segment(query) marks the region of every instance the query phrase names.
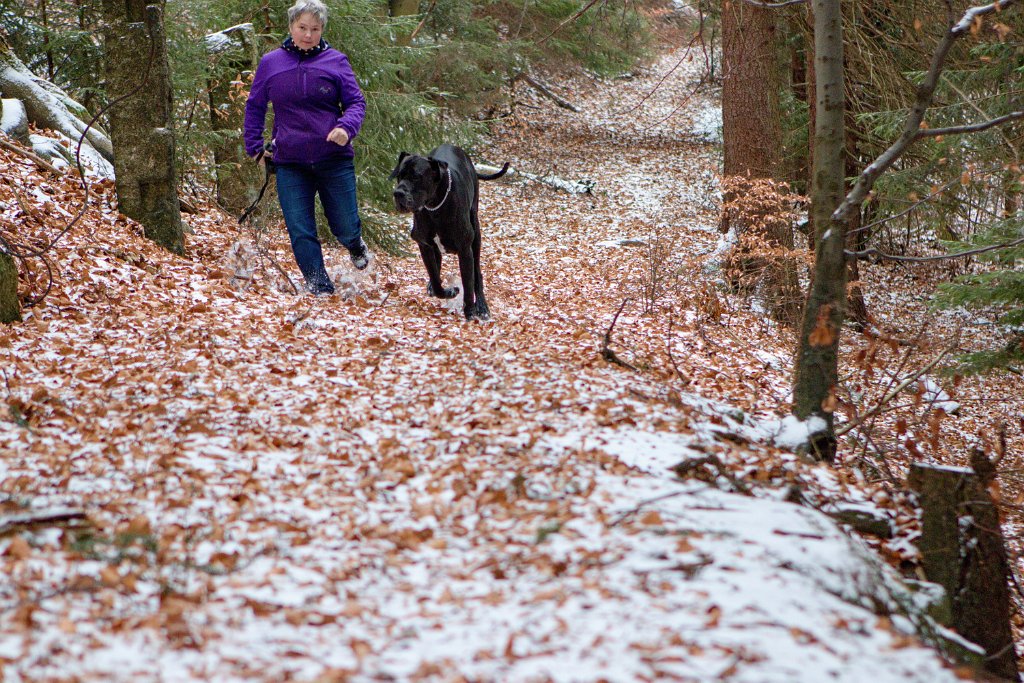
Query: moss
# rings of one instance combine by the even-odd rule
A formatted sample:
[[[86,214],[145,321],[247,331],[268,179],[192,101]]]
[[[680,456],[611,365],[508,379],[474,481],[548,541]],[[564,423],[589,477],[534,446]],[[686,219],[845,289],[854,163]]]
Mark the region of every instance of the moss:
[[[0,323],[8,323],[21,320],[17,291],[18,278],[16,265],[13,258],[7,254],[0,252]]]

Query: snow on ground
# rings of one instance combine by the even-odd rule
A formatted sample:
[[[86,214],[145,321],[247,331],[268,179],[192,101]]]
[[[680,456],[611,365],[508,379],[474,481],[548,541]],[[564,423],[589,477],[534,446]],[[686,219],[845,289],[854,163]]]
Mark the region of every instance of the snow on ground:
[[[194,219],[188,259],[175,259],[148,243],[103,200],[56,253],[58,290],[23,322],[0,330],[0,350],[10,418],[0,422],[0,514],[68,505],[86,510],[88,523],[22,528],[0,539],[0,671],[5,680],[183,681],[382,680],[864,682],[960,680],[898,614],[909,594],[868,546],[812,507],[786,502],[792,484],[812,503],[838,499],[875,509],[872,490],[770,446],[779,421],[759,408],[782,392],[785,365],[774,346],[751,353],[703,330],[704,320],[743,313],[719,309],[693,270],[683,273],[684,295],[656,293],[673,315],[626,310],[611,341],[643,373],[601,361],[602,342],[620,302],[645,284],[642,248],[600,246],[609,240],[644,236],[659,222],[693,254],[709,252],[716,239],[709,207],[689,199],[717,167],[716,149],[694,144],[687,130],[706,100],[677,108],[695,66],[650,98],[640,118],[624,109],[601,120],[544,111],[519,140],[512,129],[495,139],[489,155],[529,168],[555,164],[559,176],[596,178],[593,196],[569,196],[525,182],[483,184],[484,259],[494,323],[475,325],[426,295],[421,264],[381,255],[370,274],[354,274],[337,251],[328,254],[340,294],[315,298],[282,294],[266,262],[244,291],[226,254],[241,234],[214,214]],[[30,167],[0,167],[0,221],[43,224],[2,191]],[[668,55],[616,99],[641,98],[682,55]],[[610,111],[608,89],[596,82],[576,93],[587,111]],[[276,232],[268,247],[295,277],[282,232]],[[744,334],[771,338],[775,331],[753,317]],[[661,133],[642,119],[669,121]]]

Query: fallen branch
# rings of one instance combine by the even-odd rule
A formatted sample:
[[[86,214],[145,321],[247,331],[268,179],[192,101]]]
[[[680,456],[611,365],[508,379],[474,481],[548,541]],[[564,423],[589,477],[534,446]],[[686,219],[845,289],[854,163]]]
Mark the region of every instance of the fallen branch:
[[[757,7],[768,9],[774,9],[781,8],[797,4],[806,4],[808,0],[782,0],[779,2],[764,2],[757,0],[743,0],[746,4]]]
[[[19,530],[45,525],[47,526],[85,519],[87,514],[82,510],[72,509],[62,509],[58,510],[48,510],[4,517],[0,518],[0,537]]]
[[[602,358],[607,361],[616,364],[639,373],[638,369],[627,362],[620,359],[610,347],[612,332],[619,316],[630,299],[626,298],[621,304],[605,334],[601,354]]]
[[[56,175],[61,175],[61,172],[55,167],[44,159],[33,152],[22,148],[20,146],[12,144],[0,138],[0,148],[1,148],[29,159],[38,165],[39,167]]]
[[[686,479],[689,475],[705,465],[710,465],[715,469],[718,475],[726,479],[737,492],[748,496],[752,495],[751,489],[731,473],[719,457],[714,454],[708,454],[695,458],[688,459],[674,465],[671,469],[680,479]]]
[[[536,77],[524,71],[513,77],[512,81],[523,80],[532,87],[546,97],[550,99],[557,105],[562,108],[578,113],[580,110],[577,106],[558,95],[551,89],[551,87]]]
[[[575,194],[591,194],[595,185],[595,181],[585,180],[570,181],[556,176],[542,176],[519,170],[510,167],[505,174],[505,178],[513,178],[517,177],[547,185],[556,189]],[[480,175],[490,175],[499,172],[501,168],[487,164],[478,164],[474,165]]]

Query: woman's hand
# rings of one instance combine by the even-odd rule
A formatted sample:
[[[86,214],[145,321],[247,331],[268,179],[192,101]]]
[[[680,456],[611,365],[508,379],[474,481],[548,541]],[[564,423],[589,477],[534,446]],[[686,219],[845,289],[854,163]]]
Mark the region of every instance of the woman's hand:
[[[345,129],[340,127],[336,127],[327,135],[327,140],[341,146],[345,146],[349,141],[349,135]]]

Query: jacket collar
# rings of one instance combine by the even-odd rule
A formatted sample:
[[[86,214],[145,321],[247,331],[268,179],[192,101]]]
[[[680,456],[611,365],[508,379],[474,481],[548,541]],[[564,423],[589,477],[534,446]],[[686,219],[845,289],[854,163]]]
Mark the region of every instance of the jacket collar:
[[[330,48],[329,44],[322,38],[317,46],[306,50],[302,50],[295,45],[293,40],[290,35],[282,42],[282,48],[286,51],[297,55],[302,58],[307,58],[315,56]]]

